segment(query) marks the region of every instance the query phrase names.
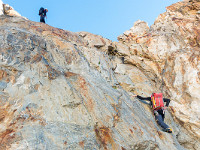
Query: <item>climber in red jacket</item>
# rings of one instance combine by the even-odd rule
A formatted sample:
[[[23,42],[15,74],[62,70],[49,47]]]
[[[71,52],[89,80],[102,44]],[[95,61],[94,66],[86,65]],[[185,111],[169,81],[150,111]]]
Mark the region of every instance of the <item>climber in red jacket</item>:
[[[172,129],[171,128],[170,129],[168,125],[164,123],[165,113],[165,108],[169,106],[170,100],[171,99],[164,98],[162,97],[162,93],[154,93],[150,96],[152,97],[144,97],[137,95],[133,95],[133,97],[136,97],[141,100],[146,100],[150,101],[150,103],[153,109],[155,117],[155,119],[160,126],[162,127],[163,131],[170,133],[172,133]],[[164,107],[164,102],[166,102],[166,104]]]

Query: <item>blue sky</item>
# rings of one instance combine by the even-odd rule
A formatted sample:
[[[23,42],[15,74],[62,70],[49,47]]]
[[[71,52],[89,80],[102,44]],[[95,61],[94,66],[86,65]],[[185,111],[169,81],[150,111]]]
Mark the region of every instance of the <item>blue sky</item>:
[[[1,0],[5,3],[11,6],[23,16],[27,17],[30,20],[39,22],[38,12],[40,7],[48,8],[47,19],[46,23],[52,26],[66,30],[74,32],[85,31],[95,34],[101,35],[105,38],[115,41],[117,41],[117,37],[127,30],[131,28],[136,20],[141,20],[146,21],[149,26],[153,24],[158,15],[166,11],[165,7],[177,2],[181,0],[56,0],[58,1],[52,0]]]

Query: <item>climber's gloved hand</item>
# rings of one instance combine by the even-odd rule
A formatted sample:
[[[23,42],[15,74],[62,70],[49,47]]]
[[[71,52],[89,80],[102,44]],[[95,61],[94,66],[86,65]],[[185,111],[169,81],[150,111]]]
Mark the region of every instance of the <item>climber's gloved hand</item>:
[[[132,95],[132,97],[137,97],[137,95]]]
[[[159,115],[157,111],[155,109],[154,111],[154,115],[157,116]]]

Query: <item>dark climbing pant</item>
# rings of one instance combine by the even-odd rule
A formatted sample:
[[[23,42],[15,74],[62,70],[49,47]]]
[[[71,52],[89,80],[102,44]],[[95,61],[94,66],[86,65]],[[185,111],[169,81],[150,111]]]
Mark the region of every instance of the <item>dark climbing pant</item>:
[[[168,125],[164,123],[164,115],[162,115],[158,113],[155,114],[155,119],[160,126],[165,130],[166,129],[170,127]]]
[[[46,23],[45,22],[45,16],[40,16],[40,22]]]

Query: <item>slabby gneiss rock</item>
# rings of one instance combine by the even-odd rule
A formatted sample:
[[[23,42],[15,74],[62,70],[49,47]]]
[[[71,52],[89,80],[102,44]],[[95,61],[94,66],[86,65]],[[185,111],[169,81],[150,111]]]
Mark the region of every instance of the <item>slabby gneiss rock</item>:
[[[145,95],[148,95],[156,89],[156,91],[164,92],[166,96],[171,97],[171,112],[175,119],[182,127],[177,135],[178,140],[185,148],[192,149],[199,149],[200,125],[200,100],[199,96],[200,92],[200,24],[199,16],[200,2],[196,0],[192,0],[177,3],[167,7],[167,11],[159,16],[146,34],[141,36],[134,35],[132,33],[120,35],[118,39],[125,45],[129,46],[132,55],[126,56],[124,58],[128,64],[132,65],[141,72],[144,77],[140,78],[138,86],[134,87],[134,91],[139,94],[142,94],[145,84]],[[129,76],[133,82],[138,76],[133,71],[128,70]],[[186,136],[190,135],[191,139]]]
[[[0,149],[6,149],[10,150],[21,149],[123,149],[194,149],[200,149],[199,100],[198,96],[200,89],[200,57],[199,18],[198,10],[199,6],[199,1],[183,1],[167,7],[167,11],[159,16],[150,28],[144,21],[137,21],[131,29],[119,37],[119,42],[113,42],[100,36],[85,32],[75,33],[52,27],[46,24],[33,22],[22,17],[8,14],[0,16],[0,95],[1,99],[0,106]],[[171,99],[170,107],[166,112],[166,121],[173,129],[173,134],[169,134],[162,131],[155,121],[151,110],[148,104],[144,104],[130,95],[137,94],[148,96],[153,92],[163,92],[165,96]]]

